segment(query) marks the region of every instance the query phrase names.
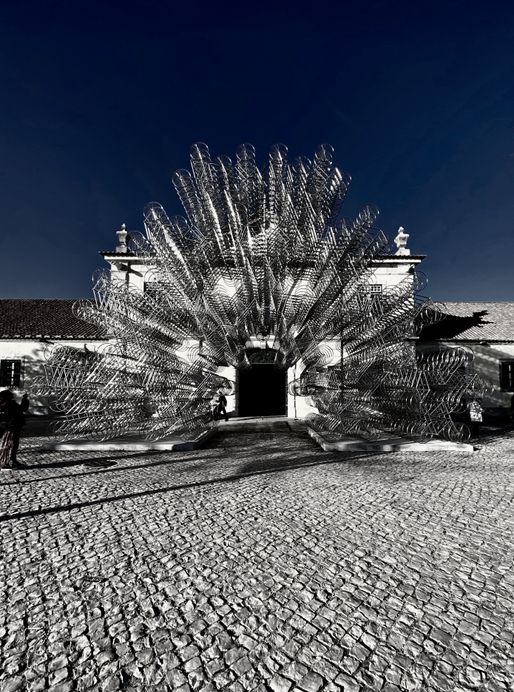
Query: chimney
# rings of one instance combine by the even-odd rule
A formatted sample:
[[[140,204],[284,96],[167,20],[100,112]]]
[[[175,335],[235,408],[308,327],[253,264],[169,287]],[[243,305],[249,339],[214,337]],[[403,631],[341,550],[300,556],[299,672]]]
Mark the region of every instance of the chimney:
[[[128,253],[127,241],[127,237],[128,233],[126,229],[126,224],[122,224],[120,230],[116,231],[116,233],[118,240],[118,244],[116,247],[116,253]]]

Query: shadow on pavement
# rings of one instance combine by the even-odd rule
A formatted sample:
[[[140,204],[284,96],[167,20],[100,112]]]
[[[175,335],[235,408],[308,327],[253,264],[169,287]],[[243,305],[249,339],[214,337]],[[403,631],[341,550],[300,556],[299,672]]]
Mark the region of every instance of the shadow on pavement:
[[[42,464],[24,464],[25,470],[42,470],[54,468],[68,468],[81,465],[92,466],[110,466],[114,465],[121,460],[151,455],[156,453],[151,451],[145,451],[132,454],[123,454],[123,456],[100,456],[77,459],[66,461],[52,461]],[[50,451],[38,452],[38,454],[56,454],[56,452]],[[65,452],[58,452],[58,454],[65,454]]]
[[[87,471],[75,473],[68,475],[59,475],[25,479],[21,478],[13,483],[4,483],[0,485],[23,485],[31,483],[42,482],[59,479],[73,479],[79,477],[93,475],[103,472],[101,469],[105,469],[111,473],[116,472],[138,469],[170,464],[170,459],[134,465],[124,466],[118,466],[116,461],[123,461],[134,458],[153,455],[160,455],[167,452],[157,451],[146,451],[130,455],[124,454],[122,458],[103,457],[99,457],[88,459],[83,459],[66,462],[55,462],[42,465],[30,465],[24,464],[22,469],[14,470],[17,472],[30,471],[34,470],[41,471],[54,468],[66,468],[78,466],[102,467],[97,471]],[[193,458],[183,459],[183,461],[196,461],[201,459],[201,457],[195,457]],[[178,459],[173,461],[177,463]]]
[[[470,443],[476,445],[491,443],[504,439],[514,439],[514,426],[510,425],[482,425],[479,435],[470,439]]]
[[[269,466],[258,470],[252,470],[251,464],[244,467],[238,473],[218,478],[168,486],[160,488],[96,499],[88,501],[78,502],[10,514],[0,515],[0,522],[29,518],[100,505],[110,503],[167,493],[179,490],[184,490],[237,481],[246,478],[293,469],[301,469],[309,467],[340,463],[350,460],[363,459],[371,456],[376,457],[376,453],[365,452],[355,453],[344,454],[339,453],[337,457],[323,460],[318,457],[313,459],[312,457],[301,462],[284,463],[284,460],[276,460],[262,461]]]

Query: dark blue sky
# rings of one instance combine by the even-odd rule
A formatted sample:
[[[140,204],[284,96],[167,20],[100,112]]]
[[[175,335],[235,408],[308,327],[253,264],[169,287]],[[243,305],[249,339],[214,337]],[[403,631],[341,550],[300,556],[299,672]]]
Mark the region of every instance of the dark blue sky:
[[[263,160],[272,144],[283,141],[294,155],[310,156],[318,143],[329,142],[336,148],[336,163],[354,178],[345,211],[348,215],[369,201],[381,209],[380,226],[392,239],[401,224],[411,233],[411,251],[429,256],[422,266],[430,281],[424,293],[441,300],[514,300],[514,2],[461,0],[348,2],[222,2],[209,1],[81,2],[3,0],[0,6],[0,123],[1,297],[77,297],[90,295],[91,275],[103,262],[97,251],[115,248],[115,231],[123,221],[132,229],[142,230],[142,212],[147,201],[160,201],[171,215],[182,211],[170,181],[173,170],[188,166],[189,147],[195,141],[207,142],[213,154],[233,155],[239,142],[252,142]]]

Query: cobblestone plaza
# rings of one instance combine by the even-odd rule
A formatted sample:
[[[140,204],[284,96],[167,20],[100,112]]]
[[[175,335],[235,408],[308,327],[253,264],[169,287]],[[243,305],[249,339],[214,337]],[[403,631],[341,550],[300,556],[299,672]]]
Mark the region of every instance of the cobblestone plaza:
[[[514,689],[513,461],[514,433],[483,439],[472,456],[450,453],[324,453],[304,432],[291,429],[285,421],[261,432],[221,432],[203,449],[188,452],[122,453],[40,451],[44,437],[24,438],[20,458],[30,468],[1,473],[3,582],[0,628],[0,689],[4,692],[19,690],[164,690],[305,691],[506,691]]]

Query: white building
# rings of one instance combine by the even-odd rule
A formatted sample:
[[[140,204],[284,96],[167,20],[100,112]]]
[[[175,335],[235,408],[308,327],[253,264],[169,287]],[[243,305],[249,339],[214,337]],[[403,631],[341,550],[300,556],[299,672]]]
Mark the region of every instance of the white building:
[[[33,396],[34,380],[43,373],[44,363],[52,345],[68,345],[81,350],[94,350],[108,339],[98,328],[77,317],[73,310],[74,299],[2,299],[0,303],[0,388],[10,388],[19,396],[27,390],[31,399],[31,412],[37,414],[47,413],[49,401]],[[418,348],[438,349],[455,346],[470,348],[475,356],[473,367],[488,386],[483,405],[488,409],[504,413],[509,409],[514,387],[514,302],[446,302],[443,319],[422,331]],[[257,334],[248,345],[248,356],[252,366],[251,370],[239,371],[231,367],[222,368],[219,372],[235,383],[234,395],[230,396],[228,409],[235,415],[282,414],[301,418],[313,410],[306,399],[290,395],[287,385],[301,373],[301,363],[285,372],[273,367],[278,355],[271,340]],[[406,245],[408,236],[401,228],[395,240],[398,249],[394,255],[381,256],[374,261],[369,286],[370,293],[380,294],[406,279],[423,259],[423,255],[411,255]],[[139,291],[151,290],[151,269],[145,260],[129,252],[125,242],[126,233],[123,227],[118,233],[118,245],[115,251],[101,252],[113,276]],[[336,360],[340,357],[339,343],[335,340],[326,344]],[[265,402],[254,394],[257,390],[267,392]]]
[[[94,350],[108,338],[96,327],[75,316],[73,309],[74,299],[2,299],[0,303],[0,388],[10,388],[19,396],[26,391],[30,394],[32,414],[45,414],[48,410],[48,401],[33,395],[35,378],[42,374],[49,347],[56,345],[69,345],[81,350]],[[436,349],[457,346],[471,349],[475,356],[473,367],[488,387],[484,401],[485,408],[504,413],[509,409],[514,387],[514,302],[448,302],[442,320],[422,330],[418,347]],[[303,417],[312,411],[307,399],[290,395],[287,385],[299,375],[302,368],[301,363],[286,371],[273,368],[277,354],[270,339],[257,335],[248,345],[248,356],[252,366],[251,370],[239,371],[230,367],[222,368],[219,372],[235,383],[235,393],[229,397],[228,409],[233,415],[286,414],[292,417]],[[424,256],[411,254],[406,245],[409,236],[401,228],[395,240],[398,249],[394,255],[381,256],[374,261],[369,286],[370,293],[379,294],[400,283],[413,272]],[[126,232],[123,226],[118,235],[117,250],[100,253],[108,264],[113,275],[139,291],[151,290],[151,269],[143,259],[129,252],[125,242]],[[335,361],[340,357],[339,342],[326,342],[328,352],[332,349]],[[256,390],[267,392],[265,402],[255,395]]]
[[[436,349],[457,347],[470,349],[474,355],[472,367],[486,385],[483,405],[491,414],[504,415],[510,410],[510,402],[514,392],[514,302],[447,302],[443,305],[445,311],[437,323],[421,331],[419,348]]]
[[[46,399],[35,396],[33,392],[35,379],[43,373],[44,364],[50,345],[69,345],[79,349],[95,349],[106,340],[96,327],[76,317],[73,312],[73,304],[77,301],[68,299],[1,299],[0,304],[0,388],[10,388],[19,398],[25,391],[29,393],[31,404],[29,413],[40,414],[47,413],[49,403]]]
[[[108,339],[96,327],[76,317],[73,311],[74,300],[66,299],[0,299],[0,387],[11,389],[19,396],[27,390],[31,400],[31,412],[35,414],[47,414],[49,401],[33,396],[34,380],[43,373],[45,359],[52,345],[69,345],[81,350],[94,350]],[[235,383],[235,392],[229,399],[228,410],[237,415],[281,414],[296,417],[303,417],[312,410],[305,398],[289,395],[287,385],[301,372],[301,366],[280,371],[272,367],[277,353],[266,338],[256,335],[247,349],[253,368],[240,372],[230,367],[220,369],[222,374]],[[370,279],[370,292],[379,294],[404,280],[422,260],[424,256],[412,255],[406,247],[408,236],[401,228],[395,240],[398,249],[395,255],[383,256],[373,262],[374,271]],[[114,277],[121,279],[138,291],[151,290],[150,282],[145,280],[151,276],[151,269],[144,260],[130,252],[125,244],[126,232],[124,226],[118,233],[118,245],[115,251],[100,253],[108,264]],[[265,407],[255,394],[257,390],[267,392]],[[339,344],[334,341],[333,348],[335,358],[339,357]]]

